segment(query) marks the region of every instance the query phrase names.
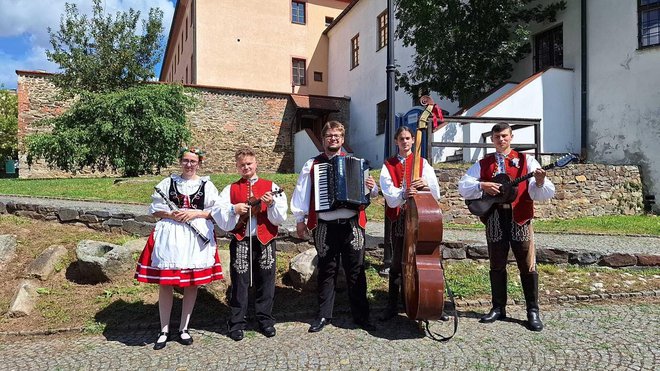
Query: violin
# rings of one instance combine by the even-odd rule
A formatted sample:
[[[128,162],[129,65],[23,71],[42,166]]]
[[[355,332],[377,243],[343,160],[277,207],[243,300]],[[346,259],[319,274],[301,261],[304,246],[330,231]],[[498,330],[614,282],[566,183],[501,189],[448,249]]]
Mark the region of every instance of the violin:
[[[250,215],[255,216],[261,212],[261,199],[251,196],[246,203],[251,208],[251,212],[241,215],[234,230],[240,230],[245,226],[249,219]],[[272,196],[276,196],[282,193],[284,189],[280,189],[271,192]]]

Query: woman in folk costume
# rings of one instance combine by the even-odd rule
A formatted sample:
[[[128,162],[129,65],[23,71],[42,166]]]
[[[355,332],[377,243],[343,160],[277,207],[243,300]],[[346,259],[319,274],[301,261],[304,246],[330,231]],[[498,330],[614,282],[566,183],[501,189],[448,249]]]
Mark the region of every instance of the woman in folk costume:
[[[406,200],[420,191],[430,191],[435,199],[439,200],[441,195],[437,178],[435,172],[426,159],[421,158],[420,174],[413,174],[414,165],[412,148],[415,140],[411,129],[402,125],[396,132],[394,138],[398,149],[398,153],[384,162],[380,177],[380,184],[383,195],[386,201],[386,218],[385,223],[391,223],[391,232],[392,260],[389,275],[388,304],[384,314],[380,319],[387,320],[398,314],[398,301],[400,294],[402,268],[401,263],[404,243],[405,221],[405,212]]]
[[[203,151],[193,148],[184,148],[179,151],[179,163],[181,167],[181,175],[172,175],[160,182],[152,196],[152,202],[149,211],[153,216],[160,218],[148,240],[144,250],[139,258],[135,277],[140,282],[160,284],[159,307],[161,331],[154,345],[155,350],[164,348],[169,338],[169,325],[173,299],[173,287],[182,287],[184,292],[179,334],[179,343],[189,346],[193,341],[188,331],[188,325],[196,299],[198,286],[223,278],[222,267],[218,256],[210,210],[218,198],[218,190],[207,176],[201,177],[196,175],[204,156]]]

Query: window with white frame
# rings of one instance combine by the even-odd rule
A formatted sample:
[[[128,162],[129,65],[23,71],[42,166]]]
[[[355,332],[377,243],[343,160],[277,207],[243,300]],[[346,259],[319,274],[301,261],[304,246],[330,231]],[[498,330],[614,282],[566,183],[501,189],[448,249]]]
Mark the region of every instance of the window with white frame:
[[[292,23],[303,24],[307,23],[306,22],[305,17],[306,19],[305,8],[305,2],[296,1],[292,1],[291,4],[291,19]]]
[[[378,37],[378,41],[377,50],[379,50],[387,46],[388,30],[388,12],[389,11],[385,10],[377,17],[378,33],[377,32]]]
[[[292,79],[293,85],[299,86],[306,85],[306,78],[305,74],[306,66],[306,61],[303,59],[292,58]]]
[[[359,65],[359,34],[356,34],[351,40],[351,70]]]

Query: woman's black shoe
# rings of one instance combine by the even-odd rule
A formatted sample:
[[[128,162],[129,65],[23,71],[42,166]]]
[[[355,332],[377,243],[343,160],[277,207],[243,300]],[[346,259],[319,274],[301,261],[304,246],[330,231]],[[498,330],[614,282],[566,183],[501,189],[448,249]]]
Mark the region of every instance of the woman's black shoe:
[[[185,333],[186,334],[190,335],[187,329],[186,329],[179,331],[179,343],[183,345],[190,345],[194,342],[193,341],[192,337],[188,337],[187,339],[182,338],[181,335]]]
[[[156,341],[154,344],[153,349],[155,350],[159,350],[164,348],[169,338],[169,333],[167,332],[160,332]],[[161,342],[158,342],[158,338],[162,337],[160,336],[165,336],[165,341]]]

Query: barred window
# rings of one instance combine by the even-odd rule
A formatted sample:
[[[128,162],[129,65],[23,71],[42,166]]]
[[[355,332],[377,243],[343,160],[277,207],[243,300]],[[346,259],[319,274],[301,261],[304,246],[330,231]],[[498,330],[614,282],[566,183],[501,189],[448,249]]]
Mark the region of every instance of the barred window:
[[[562,26],[559,26],[539,34],[535,36],[535,73],[549,67],[563,67],[563,35]]]
[[[303,24],[305,24],[306,20],[305,7],[305,3],[303,2],[296,1],[292,1],[291,5],[292,23]]]

